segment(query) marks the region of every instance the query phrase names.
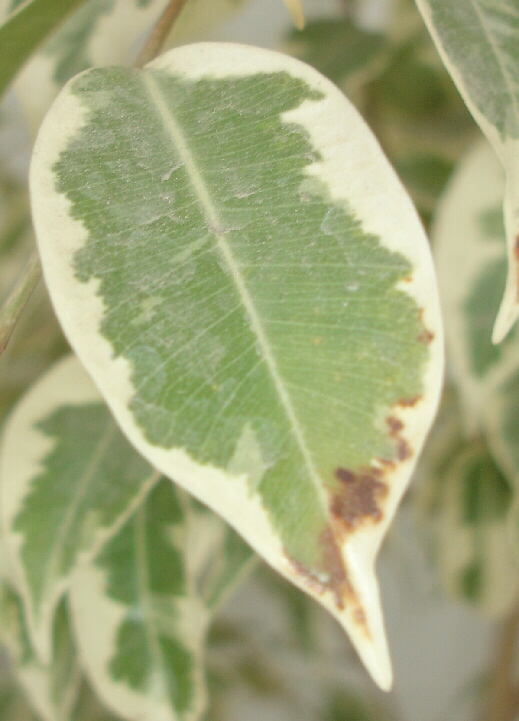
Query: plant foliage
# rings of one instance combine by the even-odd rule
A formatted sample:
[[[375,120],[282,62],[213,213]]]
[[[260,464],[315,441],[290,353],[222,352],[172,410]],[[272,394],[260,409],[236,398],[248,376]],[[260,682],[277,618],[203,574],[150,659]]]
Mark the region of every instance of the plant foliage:
[[[437,578],[448,594],[494,619],[512,618],[519,601],[518,473],[519,401],[517,247],[519,8],[510,0],[399,0],[376,30],[361,22],[364,1],[344,2],[341,12],[305,18],[305,2],[284,0],[297,28],[286,32],[280,52],[216,40],[213,34],[223,19],[248,9],[245,0],[1,0],[0,10],[0,93],[12,86],[16,109],[6,103],[0,111],[0,290],[7,298],[0,316],[0,337],[10,341],[0,360],[1,634],[18,688],[0,689],[0,718],[54,721],[232,721],[234,698],[263,697],[276,704],[281,718],[390,721],[391,707],[345,684],[337,664],[316,673],[328,651],[323,630],[338,621],[378,686],[389,690],[393,675],[374,563],[404,494],[417,517]],[[238,586],[283,619],[281,659],[289,648],[292,659],[276,668],[229,609]],[[33,142],[29,188],[9,157],[12,112],[18,112]],[[513,721],[515,688],[509,680],[510,694],[487,718]],[[289,668],[307,664],[308,688],[290,692]],[[23,261],[36,245],[45,279],[21,313],[39,268],[34,255],[24,270]],[[155,42],[164,51],[142,67],[139,59]],[[444,326],[449,366],[443,401]]]

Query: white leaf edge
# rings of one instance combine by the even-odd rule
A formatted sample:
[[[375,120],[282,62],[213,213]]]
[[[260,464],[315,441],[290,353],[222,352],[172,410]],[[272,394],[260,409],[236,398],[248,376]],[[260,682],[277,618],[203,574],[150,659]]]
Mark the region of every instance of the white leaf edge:
[[[172,711],[164,679],[155,678],[147,693],[140,693],[130,688],[126,682],[116,680],[108,668],[117,648],[116,637],[121,624],[128,616],[128,607],[108,596],[106,590],[108,572],[96,566],[95,560],[78,567],[75,571],[69,593],[71,617],[82,665],[104,703],[116,713],[127,719],[149,719],[155,721],[177,721],[181,718]],[[198,658],[203,647],[209,622],[209,612],[203,603],[188,591],[187,595],[175,602],[176,613],[170,620],[170,630],[175,630],[177,638]],[[191,710],[187,713],[182,714],[182,721],[194,721],[200,717],[207,703],[202,665],[197,663],[195,673],[195,684],[200,692]]]
[[[55,446],[55,442],[34,427],[63,405],[82,405],[103,400],[98,390],[75,356],[68,356],[58,362],[28,391],[15,408],[6,425],[0,445],[0,507],[3,541],[5,545],[9,575],[23,600],[29,632],[36,652],[44,663],[49,663],[52,655],[52,633],[53,617],[58,601],[68,587],[71,578],[62,578],[53,586],[53,591],[41,605],[41,614],[39,622],[31,598],[31,594],[21,558],[23,538],[22,533],[10,531],[30,488],[31,481],[44,470],[43,461]],[[150,476],[143,485],[141,491],[132,501],[113,527],[98,529],[95,542],[88,553],[81,553],[78,562],[94,555],[99,549],[123,524],[157,480],[158,476],[150,467]]]
[[[401,464],[392,481],[385,517],[375,531],[359,532],[343,551],[351,579],[364,607],[370,638],[353,623],[347,612],[339,612],[330,593],[318,599],[344,627],[373,678],[385,690],[392,686],[392,674],[374,566],[378,549],[409,479],[437,407],[443,379],[443,334],[433,265],[423,228],[410,199],[361,117],[336,86],[308,65],[275,51],[225,43],[201,43],[171,50],[147,65],[151,68],[169,70],[189,78],[243,76],[275,71],[288,72],[324,94],[324,100],[305,103],[282,118],[302,125],[309,134],[312,145],[320,150],[323,160],[308,167],[308,174],[317,176],[328,185],[333,200],[347,202],[361,220],[365,232],[377,235],[386,248],[404,255],[413,266],[413,278],[401,287],[423,310],[423,323],[434,335],[424,379],[426,399],[418,410],[406,407],[400,414],[405,426],[412,429],[408,438],[415,452],[414,458]],[[80,359],[88,366],[129,440],[154,465],[231,522],[252,547],[296,586],[310,592],[285,558],[280,540],[272,533],[270,521],[258,497],[250,496],[245,476],[233,477],[218,468],[197,464],[181,449],[166,450],[147,443],[127,406],[133,395],[129,363],[121,357],[114,359],[112,346],[98,333],[105,308],[97,292],[97,281],[81,284],[69,277],[74,255],[84,244],[87,234],[81,223],[71,219],[66,196],[54,197],[52,219],[48,212],[49,199],[56,195],[52,168],[69,141],[85,122],[87,114],[76,97],[65,91],[60,95],[44,123],[34,151],[31,172],[32,205],[47,285],[63,326]],[[69,311],[73,300],[92,311],[77,320]],[[52,252],[57,221],[63,245]],[[377,188],[373,187],[372,166],[376,167]],[[57,115],[61,118],[59,130],[52,127]]]
[[[506,336],[519,316],[519,259],[517,251],[519,250],[519,140],[507,137],[503,141],[496,127],[489,122],[476,106],[466,86],[464,77],[445,50],[440,36],[433,21],[430,0],[416,0],[416,3],[443,62],[473,117],[492,146],[506,173],[506,179],[503,203],[503,208],[507,241],[508,263],[508,274],[502,302],[493,328],[492,341],[498,345]],[[477,5],[477,0],[472,1]]]
[[[499,618],[511,611],[519,595],[519,558],[513,553],[507,526],[508,516],[500,522],[485,523],[478,529],[463,524],[462,517],[465,505],[461,480],[458,476],[455,483],[445,483],[442,489],[445,512],[442,516],[438,531],[440,556],[439,571],[445,588],[455,599],[460,597],[460,572],[467,569],[473,560],[480,560],[485,577],[483,594],[477,601],[477,607],[490,617]],[[478,558],[475,554],[475,533],[480,533],[483,538],[480,542],[487,552]],[[469,447],[462,458],[474,456],[474,449]],[[461,465],[462,461],[459,457],[455,462],[456,466]]]
[[[475,144],[462,159],[450,180],[438,204],[431,231],[431,237],[436,264],[444,322],[450,370],[459,392],[464,430],[468,436],[475,435],[483,426],[489,399],[500,380],[516,367],[519,350],[519,330],[514,329],[506,345],[502,347],[500,360],[479,379],[471,369],[464,314],[462,307],[486,264],[505,257],[505,246],[496,239],[488,239],[483,235],[478,219],[479,213],[500,206],[505,182],[502,168],[492,148],[487,141],[482,139]]]

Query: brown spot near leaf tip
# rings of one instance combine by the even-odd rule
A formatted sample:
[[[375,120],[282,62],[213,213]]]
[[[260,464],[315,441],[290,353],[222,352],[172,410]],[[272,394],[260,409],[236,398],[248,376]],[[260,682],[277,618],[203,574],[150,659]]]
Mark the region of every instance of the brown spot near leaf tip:
[[[401,431],[403,430],[404,426],[403,422],[399,419],[393,416],[389,416],[386,420],[389,427],[389,434],[396,442],[396,456],[399,461],[404,461],[408,459],[412,456],[412,451],[406,439],[401,436]]]
[[[327,526],[320,536],[320,541],[323,548],[325,566],[329,573],[329,585],[333,592],[337,608],[344,609],[344,597],[353,595],[353,590],[347,576],[345,567],[337,540],[331,527]]]
[[[370,519],[374,522],[379,522],[382,517],[382,512],[379,506],[379,501],[386,496],[388,490],[386,484],[379,479],[382,474],[381,469],[373,467],[362,470],[356,473],[351,470],[339,467],[335,470],[335,475],[340,484],[339,488],[332,496],[330,511],[333,517],[343,531],[352,532],[366,519]]]
[[[358,596],[349,579],[340,548],[338,540],[332,527],[328,525],[320,535],[319,542],[323,552],[322,561],[323,571],[318,573],[309,569],[303,564],[288,556],[290,564],[308,590],[315,595],[322,595],[327,591],[331,592],[336,606],[341,612],[347,607],[355,624],[370,638],[370,634],[365,613],[362,607]]]
[[[286,555],[293,569],[302,580],[309,591],[319,595],[324,594],[327,590],[332,592],[337,607],[342,610],[346,601],[353,601],[358,604],[355,593],[348,579],[341,552],[332,528],[327,526],[318,538],[323,553],[321,563],[322,569],[320,573],[310,570],[304,564]]]

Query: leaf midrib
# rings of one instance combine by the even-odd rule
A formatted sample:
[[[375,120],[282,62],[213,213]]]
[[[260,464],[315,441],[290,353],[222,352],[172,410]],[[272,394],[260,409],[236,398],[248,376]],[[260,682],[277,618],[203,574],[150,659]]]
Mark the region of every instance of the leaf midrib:
[[[62,558],[62,548],[71,529],[71,525],[82,502],[90,486],[94,474],[112,441],[115,433],[115,424],[110,422],[100,438],[95,451],[91,457],[80,478],[71,502],[61,524],[59,525],[44,566],[43,583],[41,588],[40,603],[35,603],[35,615],[39,616],[38,611],[41,611],[41,601],[51,595],[49,589],[55,588],[54,578],[64,577],[66,572],[60,572],[59,565]]]
[[[165,659],[160,644],[159,635],[156,627],[151,588],[151,581],[148,570],[148,559],[149,551],[147,541],[147,505],[143,504],[138,509],[135,516],[133,525],[134,531],[134,548],[136,561],[135,566],[138,594],[138,601],[141,607],[143,622],[148,648],[152,658],[152,663],[148,680],[149,687],[148,692],[160,703],[168,702],[168,686],[165,671]],[[157,672],[160,679],[160,689],[151,683],[152,678],[157,678]]]
[[[224,226],[194,157],[189,150],[188,143],[183,131],[171,110],[164,101],[160,88],[150,72],[144,72],[141,76],[146,89],[158,114],[166,132],[170,137],[183,162],[188,177],[201,204],[210,228],[217,240],[217,247],[233,280],[248,317],[251,329],[255,336],[279,398],[308,471],[309,476],[325,509],[327,507],[321,480],[314,463],[289,395],[284,384],[268,339],[238,263],[227,241]]]

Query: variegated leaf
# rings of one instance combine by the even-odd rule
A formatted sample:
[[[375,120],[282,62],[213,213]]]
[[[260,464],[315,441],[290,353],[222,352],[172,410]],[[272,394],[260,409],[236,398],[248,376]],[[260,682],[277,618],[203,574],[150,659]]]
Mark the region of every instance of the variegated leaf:
[[[41,44],[60,24],[69,15],[86,0],[28,0],[21,2],[14,0],[8,2],[4,1],[4,16],[0,26],[0,56],[2,60],[0,64],[0,95],[4,92],[17,73],[32,54]]]
[[[0,468],[3,526],[14,574],[25,605],[32,642],[43,661],[49,661],[51,652],[51,631],[56,604],[69,582],[70,576],[78,562],[92,556],[120,526],[160,476],[134,450],[119,431],[95,387],[76,359],[70,357],[61,361],[38,382],[22,400],[7,423],[0,451]]]
[[[446,327],[447,344],[453,375],[460,396],[464,433],[470,436],[483,435],[490,448],[494,459],[510,485],[510,507],[518,505],[519,473],[519,444],[517,406],[519,399],[519,329],[515,326],[502,344],[496,346],[491,343],[492,324],[500,301],[500,289],[506,275],[506,244],[500,204],[504,182],[502,168],[488,143],[478,143],[460,165],[440,204],[433,232],[433,238]],[[504,553],[510,555],[518,536],[513,529],[516,513],[510,509],[506,521],[502,519],[498,525]],[[503,601],[505,608],[510,607],[513,583]],[[496,559],[496,573],[509,571]]]
[[[515,491],[513,482],[506,477],[494,458],[493,451],[483,437],[467,439],[462,423],[461,407],[451,387],[444,395],[438,416],[417,470],[419,482],[417,503],[425,535],[431,542],[431,556],[443,587],[451,596],[465,601],[487,615],[500,616],[511,610],[519,598],[519,556],[514,548],[509,528],[512,517]]]
[[[26,65],[16,83],[15,88],[31,130],[35,135],[44,116],[63,84],[76,74],[90,67],[114,65],[132,65],[139,50],[166,5],[167,0],[89,0],[67,21]],[[245,0],[190,0],[180,15],[165,45],[177,45],[200,39],[213,27],[224,21],[245,4]]]
[[[108,707],[125,718],[146,721],[166,721],[198,719],[205,708],[205,690],[203,674],[203,648],[211,610],[224,591],[230,588],[238,571],[242,570],[252,554],[224,522],[209,511],[197,508],[195,503],[165,479],[151,491],[146,502],[136,512],[134,516],[106,546],[96,560],[78,568],[70,591],[75,631],[83,664],[97,692]]]
[[[140,45],[166,5],[166,0],[87,0],[59,29],[26,66],[15,84],[15,88],[31,130],[35,134],[44,116],[62,85],[74,75],[90,67],[117,64],[132,64]],[[78,5],[78,0],[61,2],[54,1],[56,5]]]
[[[466,600],[489,615],[501,616],[512,610],[519,597],[519,556],[512,547],[508,524],[513,496],[512,488],[495,463],[484,443],[476,441],[461,450],[448,466],[439,491],[438,564],[445,588],[454,596]]]
[[[493,339],[496,344],[506,336],[519,314],[519,58],[519,46],[517,42],[519,31],[519,4],[514,0],[416,0],[419,8],[447,68],[475,119],[494,148],[506,172],[506,183],[504,195],[504,213],[508,252],[508,269],[505,292],[493,330]]]
[[[125,433],[149,461],[225,517],[266,560],[294,583],[319,599],[345,627],[368,668],[383,687],[391,685],[391,675],[374,568],[376,554],[406,485],[436,407],[442,374],[442,335],[434,275],[426,239],[414,209],[367,127],[337,88],[310,67],[286,56],[255,48],[214,43],[194,45],[171,51],[139,71],[116,68],[85,72],[64,88],[44,123],[34,152],[31,173],[33,215],[47,284],[67,336],[100,387]]]
[[[6,645],[14,668],[14,672],[30,703],[44,721],[70,721],[79,689],[81,673],[70,631],[65,603],[60,604],[53,623],[52,653],[47,664],[43,663],[34,650],[27,630],[22,601],[12,590],[5,586],[1,590],[0,607],[1,632],[0,638]]]
[[[432,234],[446,333],[448,351],[454,377],[461,399],[464,425],[469,434],[477,433],[484,425],[491,395],[500,377],[517,367],[519,348],[519,330],[515,328],[500,346],[493,345],[491,340],[492,328],[501,297],[501,288],[506,276],[506,254],[505,233],[500,206],[504,185],[503,171],[490,146],[482,141],[473,148],[459,166],[439,204]]]

